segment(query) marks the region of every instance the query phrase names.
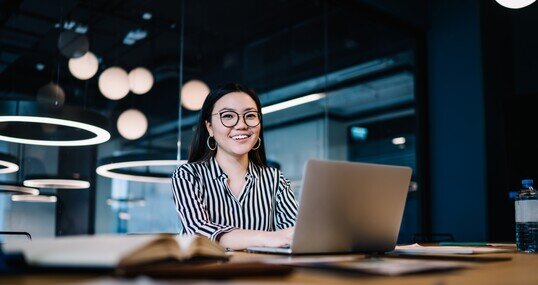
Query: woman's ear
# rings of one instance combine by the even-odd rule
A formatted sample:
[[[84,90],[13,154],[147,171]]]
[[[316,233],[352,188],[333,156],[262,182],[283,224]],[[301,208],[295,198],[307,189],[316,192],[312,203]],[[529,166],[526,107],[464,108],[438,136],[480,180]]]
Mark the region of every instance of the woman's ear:
[[[209,136],[213,136],[212,126],[210,122],[209,121],[205,121],[205,125],[207,130],[209,134]]]

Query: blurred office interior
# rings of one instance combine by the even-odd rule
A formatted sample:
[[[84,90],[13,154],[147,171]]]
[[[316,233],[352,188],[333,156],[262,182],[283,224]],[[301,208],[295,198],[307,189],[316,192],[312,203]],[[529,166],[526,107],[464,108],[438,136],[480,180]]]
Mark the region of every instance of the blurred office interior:
[[[193,128],[198,115],[196,100],[221,83],[238,82],[257,90],[264,107],[304,100],[301,104],[264,112],[265,145],[268,159],[291,180],[296,196],[300,196],[303,165],[310,158],[341,160],[409,166],[414,169],[398,241],[403,242],[440,237],[463,241],[514,241],[514,211],[510,193],[518,189],[521,178],[538,178],[534,108],[538,101],[537,60],[538,40],[533,34],[538,22],[538,3],[518,10],[505,8],[493,0],[465,1],[433,0],[355,0],[333,1],[280,0],[220,1],[198,0],[110,0],[76,1],[0,0],[0,115],[30,113],[36,105],[52,109],[51,115],[86,119],[95,116],[105,120],[111,139],[95,145],[55,146],[0,140],[0,153],[14,159],[20,170],[0,175],[0,184],[20,185],[32,178],[87,180],[91,186],[75,189],[47,183],[38,188],[43,200],[21,201],[10,191],[0,192],[0,231],[28,231],[34,238],[84,234],[178,232],[181,228],[173,203],[169,177],[176,166],[171,163],[123,168],[115,173],[156,179],[149,181],[107,177],[97,173],[96,168],[115,162],[139,161],[145,159],[186,160]],[[25,137],[47,141],[88,137],[87,131],[46,123],[0,122],[0,136]],[[131,75],[148,86],[130,86],[126,95],[118,91]],[[112,90],[106,90],[106,71]]]

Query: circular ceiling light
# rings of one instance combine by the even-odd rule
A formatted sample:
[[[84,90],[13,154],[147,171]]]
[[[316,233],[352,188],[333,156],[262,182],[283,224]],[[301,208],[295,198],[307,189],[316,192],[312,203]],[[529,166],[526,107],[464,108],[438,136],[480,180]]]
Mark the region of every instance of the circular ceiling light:
[[[507,8],[514,9],[519,9],[527,6],[535,2],[535,0],[496,0],[496,2],[503,6]]]
[[[135,140],[141,137],[146,133],[148,126],[148,122],[145,115],[140,111],[136,109],[128,109],[121,114],[118,119],[117,124],[117,129],[121,136],[129,140]]]
[[[105,117],[95,112],[72,106],[65,106],[61,109],[48,108],[33,102],[4,102],[0,104],[0,140],[17,143],[28,144],[52,146],[78,146],[98,144],[108,141],[110,138],[110,134],[107,130],[108,121]],[[57,127],[57,129],[50,130],[51,126]]]
[[[98,61],[96,57],[93,53],[88,51],[85,55],[79,58],[73,58],[69,59],[68,63],[68,67],[72,75],[77,78],[81,80],[86,80],[91,78],[95,75],[98,70]]]
[[[100,77],[99,75],[98,85],[100,92],[107,98],[113,100],[118,100],[126,96],[129,92],[129,79],[128,75],[126,71],[119,67],[110,67],[101,73]]]
[[[132,92],[139,95],[147,93],[153,86],[154,80],[152,73],[148,69],[141,67],[139,67],[134,69],[128,74],[130,89]]]
[[[87,37],[69,30],[62,32],[59,36],[58,42],[57,44],[58,48],[62,54],[66,57],[71,58],[77,58],[81,57],[87,53],[89,49],[89,42]]]
[[[39,190],[35,188],[23,186],[15,183],[10,183],[0,182],[0,193],[5,194],[16,194],[35,195],[39,195]]]
[[[148,153],[146,154],[130,154],[105,158],[101,160],[96,170],[99,175],[110,178],[141,182],[158,183],[171,183],[171,172],[162,172],[158,173],[146,171],[132,170],[132,168],[142,167],[146,168],[164,166],[172,166],[176,167],[187,162],[184,160],[175,160],[176,154],[156,154]]]
[[[0,174],[4,174],[17,172],[19,169],[19,167],[17,163],[17,159],[13,156],[8,154],[0,153]]]
[[[210,91],[209,87],[202,81],[198,80],[190,80],[184,84],[181,90],[181,104],[187,109],[195,111],[201,109],[204,102]]]
[[[141,198],[127,198],[123,199],[117,198],[109,198],[111,199],[107,199],[107,205],[115,207],[126,205],[124,206],[146,206],[145,199]]]
[[[37,97],[37,102],[43,105],[52,107],[59,108],[63,106],[65,101],[65,93],[63,89],[58,85],[51,82],[43,86],[38,90]]]
[[[90,187],[90,183],[88,181],[76,178],[59,178],[47,176],[32,176],[24,180],[23,184],[28,187],[44,188],[65,189],[86,189]]]
[[[14,202],[31,202],[48,203],[52,203],[57,202],[57,198],[56,196],[38,195],[12,195],[10,199]]]

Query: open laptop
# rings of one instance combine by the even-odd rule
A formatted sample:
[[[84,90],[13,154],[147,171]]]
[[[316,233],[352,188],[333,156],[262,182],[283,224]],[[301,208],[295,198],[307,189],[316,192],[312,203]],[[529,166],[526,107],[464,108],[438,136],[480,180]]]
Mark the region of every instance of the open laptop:
[[[303,183],[295,229],[291,246],[287,248],[255,247],[246,248],[249,252],[257,252],[289,254],[311,254],[334,253],[363,252],[387,252],[395,248],[403,213],[412,171],[409,167],[335,161],[309,160],[305,167]]]

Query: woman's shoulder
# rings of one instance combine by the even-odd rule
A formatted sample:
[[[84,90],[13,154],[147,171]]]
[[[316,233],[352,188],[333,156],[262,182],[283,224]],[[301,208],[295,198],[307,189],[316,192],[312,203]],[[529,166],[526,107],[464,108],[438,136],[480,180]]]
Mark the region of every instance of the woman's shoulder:
[[[282,175],[282,171],[277,168],[269,166],[253,164],[253,169],[259,177],[260,176],[267,176],[274,177],[275,175],[280,176]]]
[[[209,168],[208,167],[208,162],[204,161],[200,161],[196,162],[191,162],[185,163],[181,165],[175,170],[174,175],[175,176],[187,175],[191,175],[196,177],[202,174],[203,169]]]

